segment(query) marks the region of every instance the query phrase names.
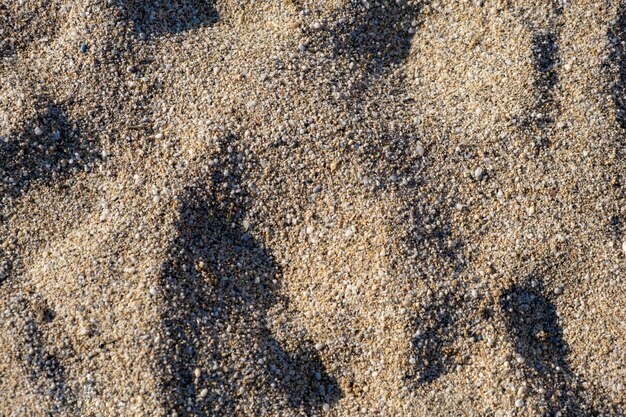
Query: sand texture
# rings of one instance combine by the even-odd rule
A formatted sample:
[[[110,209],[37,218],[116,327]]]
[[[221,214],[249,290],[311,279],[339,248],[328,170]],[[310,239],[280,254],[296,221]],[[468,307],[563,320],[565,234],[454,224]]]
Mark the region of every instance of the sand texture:
[[[0,417],[323,416],[351,417],[406,416],[625,416],[626,406],[626,2],[617,0],[0,0]]]

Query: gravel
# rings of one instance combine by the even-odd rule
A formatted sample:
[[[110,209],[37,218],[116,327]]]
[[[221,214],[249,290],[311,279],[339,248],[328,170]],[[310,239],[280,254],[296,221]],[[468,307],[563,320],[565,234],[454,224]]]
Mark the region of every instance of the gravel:
[[[617,1],[394,1],[272,2],[33,0],[0,5],[0,416],[286,416],[593,415],[622,416],[626,407],[625,244],[624,169],[626,9]]]

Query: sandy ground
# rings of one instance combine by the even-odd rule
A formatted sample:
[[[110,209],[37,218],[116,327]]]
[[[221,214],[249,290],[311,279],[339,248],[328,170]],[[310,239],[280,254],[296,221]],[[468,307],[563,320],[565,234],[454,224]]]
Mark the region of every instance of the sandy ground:
[[[532,1],[346,0],[311,1],[149,0],[0,0],[0,416],[624,416],[626,403],[626,4],[617,0]]]

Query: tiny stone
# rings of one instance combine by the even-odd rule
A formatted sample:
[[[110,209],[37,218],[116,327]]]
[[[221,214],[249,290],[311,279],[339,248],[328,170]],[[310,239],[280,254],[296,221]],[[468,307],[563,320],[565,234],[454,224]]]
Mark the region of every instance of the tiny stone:
[[[195,368],[194,373],[194,374],[196,378],[200,378],[201,374],[201,369],[199,368]]]
[[[624,241],[622,245],[622,249],[625,255],[626,253],[626,241]]]
[[[80,49],[82,53],[86,53],[88,49],[88,45],[86,44],[82,44],[80,48]]]
[[[322,407],[323,411],[325,412],[329,412],[330,410],[330,405],[328,403],[324,403]]]
[[[306,46],[304,44],[300,44],[298,47],[298,48],[300,52],[304,52],[306,50]]]
[[[53,134],[53,140],[55,141],[59,141],[61,139],[61,135],[60,131],[56,130],[55,130]]]
[[[416,147],[416,149],[417,155],[421,157],[424,156],[425,152],[425,151],[424,147],[421,144]]]
[[[35,127],[34,131],[35,135],[40,136],[43,134],[43,130],[39,127],[37,127],[39,126]]]
[[[208,390],[209,389],[206,388],[202,389],[199,395],[200,398],[205,398],[208,394]]]
[[[525,404],[524,400],[522,399],[517,399],[515,402],[515,406],[518,408],[520,408],[524,406]]]
[[[483,177],[484,173],[484,171],[481,167],[477,167],[474,173],[474,177],[478,180],[479,180]]]
[[[158,293],[156,288],[151,288],[149,291],[150,295],[154,296],[158,295],[156,294]]]
[[[554,293],[557,295],[559,295],[563,294],[563,287],[561,286],[559,286],[554,289]]]
[[[319,342],[315,344],[315,349],[318,350],[318,351],[323,349],[325,345],[323,344],[325,343]]]
[[[244,229],[244,230],[248,230],[250,228],[250,224],[249,220],[245,219],[247,220],[243,220],[242,225]]]
[[[164,134],[162,133],[158,133],[154,136],[156,137],[154,138],[158,140],[163,138],[164,136]]]

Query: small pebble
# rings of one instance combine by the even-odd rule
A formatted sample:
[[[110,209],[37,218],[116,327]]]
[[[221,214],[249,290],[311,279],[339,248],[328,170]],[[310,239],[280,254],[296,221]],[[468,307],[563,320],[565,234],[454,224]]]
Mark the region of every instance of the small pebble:
[[[561,286],[557,286],[554,290],[554,294],[559,295],[563,294],[563,287]]]
[[[158,292],[156,288],[151,288],[149,291],[150,295],[155,296],[156,296]]]
[[[209,392],[207,388],[203,388],[205,389],[202,389],[199,395],[200,398],[204,398],[208,395],[208,391]]]
[[[38,126],[36,127],[35,127],[34,131],[35,135],[40,136],[43,134],[43,130]]]
[[[515,406],[518,408],[524,407],[525,403],[523,399],[517,399],[515,402]]]
[[[624,241],[622,245],[622,249],[625,255],[626,253],[626,241]]]
[[[483,177],[484,173],[484,172],[483,168],[479,167],[475,169],[474,176],[477,180],[479,180]]]
[[[194,373],[194,374],[196,378],[200,378],[201,374],[201,369],[199,368],[195,368]]]
[[[86,53],[88,49],[88,45],[86,44],[82,44],[80,48],[80,49],[82,53]]]
[[[425,151],[424,147],[421,144],[416,147],[416,149],[417,155],[421,157],[424,156],[425,152]]]
[[[322,407],[323,411],[325,412],[329,412],[330,410],[330,405],[328,403],[324,403]]]

